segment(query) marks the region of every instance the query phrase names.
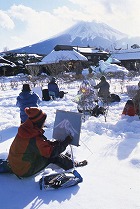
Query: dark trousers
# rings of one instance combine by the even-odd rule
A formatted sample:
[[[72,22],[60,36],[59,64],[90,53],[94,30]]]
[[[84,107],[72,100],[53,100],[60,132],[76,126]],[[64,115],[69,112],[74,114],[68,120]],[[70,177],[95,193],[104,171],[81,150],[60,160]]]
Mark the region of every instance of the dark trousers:
[[[72,159],[65,155],[61,154],[60,155],[54,158],[52,158],[48,161],[51,163],[53,163],[57,165],[65,170],[69,170],[69,169],[73,168],[73,163]]]
[[[65,155],[61,154],[56,157],[53,157],[49,159],[47,159],[44,157],[39,157],[36,161],[31,167],[28,172],[24,175],[21,177],[26,177],[31,176],[39,172],[44,169],[51,163],[55,164],[64,169],[64,170],[68,170],[72,168],[73,168],[73,163],[72,159]]]

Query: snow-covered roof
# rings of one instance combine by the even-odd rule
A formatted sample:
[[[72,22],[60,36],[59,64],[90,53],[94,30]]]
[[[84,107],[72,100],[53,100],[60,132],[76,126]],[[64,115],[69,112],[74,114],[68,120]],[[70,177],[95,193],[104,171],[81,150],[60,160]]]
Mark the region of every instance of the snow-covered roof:
[[[88,61],[88,59],[84,56],[78,52],[77,52],[74,50],[63,50],[57,51],[53,50],[53,51],[42,59],[41,62],[31,63],[25,65],[28,66],[33,66],[42,65],[55,63],[59,63],[61,61],[78,60],[84,61]]]
[[[112,57],[113,57],[119,60],[135,60],[140,59],[140,48],[136,49],[132,49],[126,50],[119,50],[115,52],[112,53]]]
[[[78,52],[77,52],[74,50],[63,50],[57,51],[53,50],[53,51],[42,59],[41,63],[44,62],[42,63],[48,64],[55,63],[59,63],[60,61],[64,61],[75,60],[88,61],[88,59],[84,56]]]
[[[28,55],[30,57],[42,58],[41,57],[43,56],[36,54],[26,54],[22,53],[24,54],[17,54],[18,57],[24,57]]]
[[[73,47],[73,48],[81,53],[104,53],[104,54],[108,53],[108,52],[101,50],[93,48],[87,47]]]
[[[8,66],[12,66],[10,64],[6,63],[0,63],[0,67]]]
[[[16,66],[14,63],[8,60],[3,58],[3,57],[0,56],[0,62],[1,64],[4,64],[0,66],[6,66],[6,64],[11,66],[11,67],[15,67]],[[4,65],[5,64],[5,65]]]
[[[24,66],[35,66],[47,64],[44,62],[36,62],[34,63],[29,63]]]

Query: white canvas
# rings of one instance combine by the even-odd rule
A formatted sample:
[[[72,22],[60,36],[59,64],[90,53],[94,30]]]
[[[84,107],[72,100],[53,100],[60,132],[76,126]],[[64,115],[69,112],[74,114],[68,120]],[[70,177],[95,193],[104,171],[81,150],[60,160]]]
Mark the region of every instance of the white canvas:
[[[32,90],[34,93],[38,94],[38,95],[42,101],[42,89],[39,85],[39,87],[33,87]]]

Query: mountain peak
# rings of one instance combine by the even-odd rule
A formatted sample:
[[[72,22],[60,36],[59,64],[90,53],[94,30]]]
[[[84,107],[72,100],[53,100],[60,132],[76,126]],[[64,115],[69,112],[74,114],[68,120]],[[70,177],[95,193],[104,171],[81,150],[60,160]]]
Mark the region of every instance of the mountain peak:
[[[103,38],[111,41],[121,40],[120,39],[127,37],[127,35],[115,29],[114,29],[106,24],[101,22],[95,21],[90,22],[80,21],[70,28],[63,32],[63,33],[68,34],[70,35],[72,40],[70,41],[73,41],[76,37],[80,37],[82,39],[95,39],[93,38],[97,37]]]
[[[126,43],[128,44],[130,42],[127,35],[111,27],[104,23],[95,21],[90,22],[80,21],[68,29],[61,33],[52,37],[52,38],[44,40],[34,44],[10,51],[10,52],[21,53],[32,53],[48,55],[54,48],[57,45],[67,45],[74,46],[87,47],[85,46],[95,47],[103,49],[113,50],[114,48],[113,47],[118,45],[119,43],[119,46]],[[133,43],[134,45],[135,41],[133,38]],[[139,44],[139,41],[135,43]]]

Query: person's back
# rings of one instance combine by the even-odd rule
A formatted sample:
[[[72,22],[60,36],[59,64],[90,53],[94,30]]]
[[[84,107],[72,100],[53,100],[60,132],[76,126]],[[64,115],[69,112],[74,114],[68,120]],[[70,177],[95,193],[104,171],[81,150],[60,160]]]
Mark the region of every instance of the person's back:
[[[98,95],[99,97],[108,98],[110,95],[110,90],[109,92],[110,86],[111,85],[107,82],[105,77],[103,76],[99,79],[101,80],[100,83],[93,87],[96,89],[99,89]]]
[[[55,93],[55,97],[58,98],[59,96],[59,90],[58,86],[55,82],[55,78],[51,78],[53,79],[48,83],[48,91],[50,92],[54,92]]]
[[[21,92],[17,98],[17,100],[16,107],[17,105],[20,109],[20,113],[21,123],[25,122],[28,117],[24,110],[27,107],[38,107],[38,106],[41,101],[41,100],[37,94],[31,91],[29,84],[23,84],[22,92]]]

